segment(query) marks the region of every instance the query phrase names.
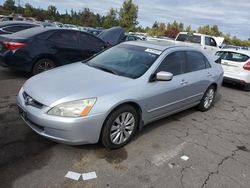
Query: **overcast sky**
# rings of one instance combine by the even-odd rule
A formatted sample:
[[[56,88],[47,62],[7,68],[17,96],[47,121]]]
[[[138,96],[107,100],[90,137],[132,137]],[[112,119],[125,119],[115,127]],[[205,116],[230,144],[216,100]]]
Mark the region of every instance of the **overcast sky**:
[[[133,0],[139,7],[139,16],[138,20],[141,26],[151,26],[155,20],[162,22],[171,22],[175,20],[179,22],[182,22],[186,25],[191,25],[195,29],[201,25],[218,25],[221,30],[226,33],[230,33],[240,38],[245,39],[250,38],[250,0],[176,0]],[[107,13],[111,7],[116,8],[120,8],[122,4],[123,0],[20,0],[22,5],[28,2],[35,7],[47,8],[49,4],[55,5],[61,13],[71,9],[80,10],[85,7],[89,8],[96,13],[102,14],[102,15]],[[1,4],[5,1],[4,0],[0,0]]]

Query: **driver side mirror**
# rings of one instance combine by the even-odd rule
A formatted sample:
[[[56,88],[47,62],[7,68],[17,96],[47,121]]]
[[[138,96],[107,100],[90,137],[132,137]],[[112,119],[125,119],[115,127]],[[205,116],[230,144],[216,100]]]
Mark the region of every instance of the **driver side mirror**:
[[[173,78],[173,74],[169,72],[161,71],[157,73],[153,76],[152,76],[150,80],[151,82],[156,81],[171,81]]]

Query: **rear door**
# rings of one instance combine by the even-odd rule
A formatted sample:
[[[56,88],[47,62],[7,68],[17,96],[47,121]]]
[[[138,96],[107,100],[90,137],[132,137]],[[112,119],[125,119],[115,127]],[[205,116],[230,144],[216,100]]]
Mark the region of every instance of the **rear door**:
[[[79,32],[79,37],[80,45],[79,43],[81,54],[80,52],[81,58],[82,60],[86,59],[101,51],[105,48],[105,42],[98,38],[87,33],[83,32]]]
[[[78,31],[64,30],[63,29],[57,31],[49,37],[48,41],[49,40],[55,55],[58,60],[61,64],[66,64],[76,62],[82,60],[83,60],[81,53],[81,50],[79,44],[79,33]]]
[[[189,88],[185,90],[187,97],[184,105],[189,105],[199,101],[201,99],[209,85],[212,83],[213,73],[211,66],[209,62],[205,56],[200,52],[196,51],[188,51],[188,49],[185,53],[186,55],[185,74],[183,74],[183,80],[185,80],[185,85]]]

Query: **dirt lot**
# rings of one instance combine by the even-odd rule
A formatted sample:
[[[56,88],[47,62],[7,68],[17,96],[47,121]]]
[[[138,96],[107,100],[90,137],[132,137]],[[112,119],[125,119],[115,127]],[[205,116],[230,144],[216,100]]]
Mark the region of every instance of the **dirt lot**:
[[[113,151],[106,150],[100,144],[74,147],[55,143],[44,138],[30,130],[18,116],[15,101],[16,94],[29,75],[24,73],[18,73],[0,67],[0,187],[12,187],[111,187],[146,187],[151,188],[162,187],[179,188],[214,187],[223,188],[250,187],[250,93],[242,91],[238,88],[229,86],[223,87],[218,95],[216,105],[208,112],[202,113],[193,109],[188,110],[151,124],[143,129],[126,147]],[[98,177],[92,180],[86,181],[81,180],[75,181],[64,178],[65,174],[70,170],[81,173],[95,171]],[[183,155],[189,156],[189,160],[185,161],[179,158]]]

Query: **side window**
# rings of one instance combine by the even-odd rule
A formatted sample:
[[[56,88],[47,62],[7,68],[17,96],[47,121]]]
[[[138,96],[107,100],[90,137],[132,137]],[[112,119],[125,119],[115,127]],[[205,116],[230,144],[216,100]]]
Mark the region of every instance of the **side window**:
[[[205,45],[211,46],[210,45],[210,38],[209,37],[205,37]]]
[[[216,47],[217,47],[217,45],[216,41],[212,38],[211,39],[210,45]]]
[[[78,32],[63,30],[59,31],[58,31],[53,34],[49,37],[49,41],[50,40],[58,44],[66,44],[70,46],[77,46],[78,44]]]
[[[80,35],[80,47],[83,49],[91,49],[95,51],[100,51],[105,45],[105,43],[103,41],[96,37],[88,34],[86,34],[83,32],[79,33]]]
[[[206,64],[203,54],[202,54],[199,52],[191,51],[187,51],[186,54],[187,59],[186,66],[186,72],[192,72],[204,69],[206,68]]]
[[[231,61],[240,62],[244,62],[248,60],[249,58],[248,56],[243,54],[231,52],[229,52],[228,51],[227,56],[223,57],[223,59]]]
[[[203,56],[205,63],[206,68],[211,68],[211,65],[207,58],[203,55]]]
[[[36,26],[32,25],[21,25],[19,26],[10,26],[3,28],[3,30],[9,33],[13,33],[23,30],[28,29]]]
[[[174,52],[170,54],[162,61],[162,62],[160,66],[158,67],[157,72],[164,71],[172,73],[175,77],[175,75],[179,75],[183,73],[184,73],[184,68],[185,56],[184,52]]]
[[[209,37],[205,37],[205,45],[212,46],[216,47],[217,46],[216,42],[213,38]]]

